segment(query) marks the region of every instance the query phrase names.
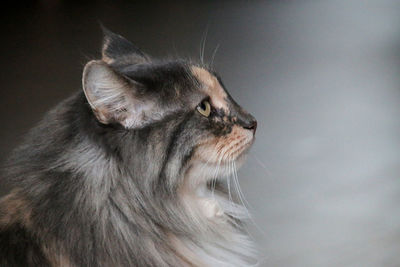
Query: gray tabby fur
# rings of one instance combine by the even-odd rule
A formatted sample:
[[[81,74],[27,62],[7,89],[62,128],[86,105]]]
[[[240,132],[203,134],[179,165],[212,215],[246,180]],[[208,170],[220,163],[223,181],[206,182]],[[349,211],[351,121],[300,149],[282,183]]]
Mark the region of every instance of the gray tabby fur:
[[[254,138],[256,123],[253,117],[245,111],[231,98],[214,72],[203,66],[180,60],[158,61],[150,58],[122,37],[106,30],[102,59],[87,63],[83,77],[83,91],[78,92],[55,107],[44,118],[27,136],[23,144],[14,151],[7,164],[6,173],[0,180],[14,189],[0,201],[0,266],[253,266],[255,262],[253,245],[243,227],[248,214],[242,205],[233,202],[228,195],[225,180],[242,161]],[[196,108],[206,98],[213,106],[209,117],[202,116]],[[219,155],[213,145],[202,145],[207,142],[218,142]],[[215,89],[206,88],[211,81]]]

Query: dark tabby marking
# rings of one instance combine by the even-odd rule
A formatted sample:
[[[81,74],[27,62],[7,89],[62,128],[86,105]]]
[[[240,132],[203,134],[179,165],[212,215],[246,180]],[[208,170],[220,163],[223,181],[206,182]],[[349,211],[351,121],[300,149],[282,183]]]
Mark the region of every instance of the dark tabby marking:
[[[244,207],[229,200],[223,178],[232,173],[241,162],[254,140],[256,121],[231,98],[217,75],[205,66],[182,60],[161,61],[150,58],[123,37],[106,30],[101,60],[90,61],[85,67],[83,74],[83,89],[61,103],[47,114],[44,118],[27,136],[23,144],[14,151],[7,164],[7,171],[1,181],[12,185],[13,191],[0,200],[0,266],[247,266],[252,264],[253,254],[251,242],[244,233],[243,222],[247,213]]]

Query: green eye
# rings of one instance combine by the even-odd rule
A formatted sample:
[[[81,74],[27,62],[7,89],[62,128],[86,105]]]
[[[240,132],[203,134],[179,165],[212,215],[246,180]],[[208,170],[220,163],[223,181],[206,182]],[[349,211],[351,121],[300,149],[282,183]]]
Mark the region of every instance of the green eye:
[[[198,108],[196,108],[199,113],[206,117],[210,117],[209,116],[211,112],[211,106],[209,102],[207,100],[203,100],[197,107]]]

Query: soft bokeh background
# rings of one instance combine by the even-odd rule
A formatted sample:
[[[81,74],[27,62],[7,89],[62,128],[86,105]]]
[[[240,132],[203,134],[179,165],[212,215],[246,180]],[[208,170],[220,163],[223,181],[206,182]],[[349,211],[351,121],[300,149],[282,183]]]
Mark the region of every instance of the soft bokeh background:
[[[400,1],[370,1],[240,1],[153,2],[115,1],[89,2],[48,0],[26,3],[22,1],[18,7],[3,8],[0,20],[1,34],[0,116],[2,128],[0,132],[0,160],[4,160],[10,150],[20,142],[21,136],[39,120],[46,111],[80,87],[81,71],[85,62],[99,56],[101,36],[98,22],[123,35],[154,56],[181,56],[198,58],[201,41],[206,31],[205,58],[210,61],[215,48],[219,46],[214,62],[228,88],[237,101],[256,116],[259,122],[258,137],[248,161],[239,173],[241,184],[258,227],[252,226],[252,233],[257,240],[263,257],[262,266],[324,266],[400,266],[400,34]]]

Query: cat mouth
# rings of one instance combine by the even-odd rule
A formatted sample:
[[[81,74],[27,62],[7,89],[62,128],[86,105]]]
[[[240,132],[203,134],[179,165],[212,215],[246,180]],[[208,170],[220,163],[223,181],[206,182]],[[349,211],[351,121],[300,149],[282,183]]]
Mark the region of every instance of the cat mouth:
[[[199,147],[198,146],[187,171],[186,176],[189,183],[190,187],[196,188],[213,181],[223,181],[233,174],[234,176],[236,172],[244,163],[249,150],[254,142],[254,137],[246,138],[236,142],[227,143],[226,145],[222,147],[217,144],[206,143]]]
[[[227,149],[225,153],[221,154],[218,154],[218,156],[212,158],[213,160],[202,158],[201,161],[202,164],[210,169],[214,169],[214,171],[218,173],[219,176],[225,176],[230,175],[233,170],[233,166],[237,167],[237,168],[241,166],[244,162],[248,153],[251,147],[254,142],[254,138],[245,141],[238,144],[232,145]]]
[[[235,148],[234,148],[232,152],[230,152],[230,157],[235,159],[234,160],[234,161],[238,161],[242,158],[246,156],[249,150],[254,142],[255,139],[253,138],[247,141]]]

